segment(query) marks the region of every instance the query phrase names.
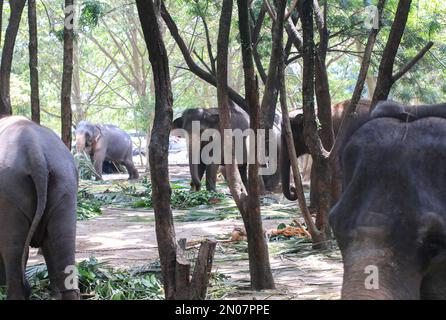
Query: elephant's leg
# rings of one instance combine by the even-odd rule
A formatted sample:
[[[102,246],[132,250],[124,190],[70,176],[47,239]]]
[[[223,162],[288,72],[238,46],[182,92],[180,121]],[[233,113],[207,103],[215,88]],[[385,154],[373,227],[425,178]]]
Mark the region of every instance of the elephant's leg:
[[[29,298],[29,288],[27,284],[23,283],[23,270],[21,265],[23,249],[25,241],[25,237],[21,243],[23,245],[18,244],[11,246],[9,246],[4,254],[5,266],[5,273],[7,292],[7,300],[24,300]]]
[[[96,173],[96,180],[99,181],[104,179],[102,177],[103,163],[105,159],[105,153],[103,152],[97,152],[99,153],[95,153],[93,157],[94,166]]]
[[[206,167],[206,189],[209,191],[216,191],[216,183],[219,166],[218,164],[211,164]]]
[[[129,174],[129,180],[135,180],[139,178],[139,174],[138,171],[135,166],[132,160],[127,159],[124,163],[124,165],[126,168]]]
[[[6,278],[4,264],[3,260],[0,253],[0,286],[2,286],[6,285]]]
[[[44,256],[47,264],[52,288],[57,294],[57,297],[64,300],[75,300],[79,299],[79,293],[75,265],[75,238],[76,234],[75,225],[76,221],[75,210],[75,200],[69,200],[63,201],[56,208],[52,210],[51,218],[48,222],[47,227],[47,235],[44,240],[43,247]]]
[[[435,270],[431,270],[427,275],[425,275],[422,282],[420,291],[421,299],[426,300],[446,300],[446,263],[442,263],[435,267]]]
[[[30,294],[30,288],[27,282],[24,278],[24,271],[22,265],[22,260],[27,234],[29,230],[30,224],[23,212],[4,199],[0,199],[0,207],[3,210],[0,213],[2,223],[0,225],[0,251],[2,263],[0,267],[0,273],[2,273],[3,281],[6,285],[7,290],[7,299],[12,300],[21,300],[28,299]]]
[[[200,191],[201,187],[201,182],[205,172],[206,172],[206,166],[205,164],[201,162],[200,164],[194,165],[193,166],[194,170],[191,170],[191,175],[192,179],[191,184],[191,190],[194,191]],[[195,170],[196,167],[196,172]],[[196,177],[194,176],[197,175]]]

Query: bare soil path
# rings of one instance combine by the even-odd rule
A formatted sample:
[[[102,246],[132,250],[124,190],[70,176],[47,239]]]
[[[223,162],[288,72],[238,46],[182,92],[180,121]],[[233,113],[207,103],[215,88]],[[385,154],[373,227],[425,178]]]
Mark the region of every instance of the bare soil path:
[[[339,299],[342,280],[342,265],[339,251],[335,249],[324,252],[313,251],[309,243],[295,240],[269,241],[271,264],[277,289],[260,292],[249,291],[249,271],[245,242],[233,243],[218,243],[212,272],[223,276],[217,288],[211,288],[217,298],[236,299]],[[126,268],[145,265],[158,260],[158,254],[155,231],[154,214],[151,210],[104,208],[102,216],[88,221],[79,221],[77,227],[77,260],[83,260],[92,256],[115,267]],[[177,238],[185,238],[189,241],[207,238],[228,239],[234,227],[243,227],[241,217],[228,218],[221,220],[195,221],[188,222],[180,219],[196,209],[174,210],[176,234]],[[265,212],[264,229],[275,229],[281,223],[287,224],[297,217],[298,213],[290,214],[289,209],[294,210],[296,205],[286,201],[278,195],[268,196],[262,211]],[[173,180],[187,178],[187,167],[175,166],[171,172]],[[210,214],[215,214],[227,209],[228,204],[211,206],[197,209]],[[42,262],[42,257],[33,249],[30,254],[29,265]]]

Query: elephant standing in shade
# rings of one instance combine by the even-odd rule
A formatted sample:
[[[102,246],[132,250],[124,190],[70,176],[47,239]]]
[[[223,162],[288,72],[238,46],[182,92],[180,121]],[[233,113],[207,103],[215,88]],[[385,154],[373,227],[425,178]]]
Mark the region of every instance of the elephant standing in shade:
[[[52,290],[59,299],[79,299],[79,293],[75,276],[74,278],[77,196],[78,176],[76,166],[72,155],[55,133],[30,121],[23,117],[12,116],[0,119],[0,285],[7,285],[7,299],[21,300],[29,298],[30,288],[25,273],[26,264],[28,259],[29,246],[42,248],[43,253],[47,266]]]
[[[305,154],[309,154],[309,149],[305,141],[305,138],[303,133],[304,129],[304,117],[300,110],[296,110],[290,113],[290,119],[293,137],[293,141],[296,150],[297,158]],[[285,131],[283,129],[282,133],[281,164],[282,188],[284,196],[289,200],[294,201],[298,199],[294,188],[290,186],[290,164],[291,164],[288,152],[286,141]],[[332,106],[332,117],[334,134],[337,135],[340,127],[345,109],[349,106],[350,100],[347,100]],[[357,113],[361,115],[368,114],[369,112],[371,101],[367,100],[360,100],[357,106]],[[311,175],[311,182],[315,181],[314,176],[315,172],[312,168]],[[311,201],[313,205],[314,202],[314,196],[312,192]]]
[[[282,138],[281,140],[282,128],[281,129],[282,118],[280,114],[276,114],[274,120],[272,131],[272,136],[270,136],[270,139],[274,139],[277,147],[274,154],[269,153],[269,166],[275,167],[277,169],[271,174],[262,176],[263,180],[264,188],[266,191],[273,192],[280,192],[278,189],[280,184],[281,176],[281,172],[280,168],[281,164],[281,160]]]
[[[189,165],[191,177],[191,189],[194,191],[199,191],[201,187],[201,180],[206,172],[206,189],[216,191],[216,182],[218,170],[220,164],[216,163],[206,164],[201,157],[201,151],[213,140],[205,141],[200,140],[201,134],[207,129],[211,129],[220,130],[219,116],[219,112],[217,108],[206,109],[198,108],[188,109],[183,112],[182,116],[174,120],[172,130],[177,129],[182,129],[186,131],[189,137],[188,142]],[[237,105],[232,105],[231,110],[231,123],[232,129],[240,129],[243,131],[249,128],[249,115]],[[244,162],[239,165],[239,169],[243,183],[247,186],[247,158],[246,137],[243,144],[243,156]],[[199,163],[193,163],[192,148],[193,141],[200,146],[199,150],[200,154]],[[199,121],[199,136],[192,135],[192,121]],[[221,164],[224,164],[224,158],[223,145],[221,145]]]
[[[138,179],[139,174],[133,162],[132,147],[132,142],[130,136],[118,127],[111,125],[98,125],[92,124],[86,121],[81,121],[76,128],[76,148],[78,153],[85,151],[91,158],[94,164],[96,173],[96,180],[102,180],[102,168],[104,160],[112,161],[116,163],[124,165],[128,171],[130,180]]]

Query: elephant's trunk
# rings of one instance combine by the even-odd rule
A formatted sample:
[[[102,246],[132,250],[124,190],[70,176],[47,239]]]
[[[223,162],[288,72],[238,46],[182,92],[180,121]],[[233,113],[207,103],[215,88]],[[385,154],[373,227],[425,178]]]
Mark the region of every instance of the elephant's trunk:
[[[344,271],[342,291],[342,300],[405,300],[420,299],[420,294],[421,276],[415,270],[411,271],[410,268],[402,267],[403,264],[393,261],[392,256],[385,256],[381,255],[377,257],[372,252],[366,261],[358,261],[358,259],[347,258],[344,262]]]
[[[78,154],[83,152],[85,150],[86,146],[86,140],[85,135],[76,135],[76,151]]]
[[[287,143],[285,137],[282,137],[281,156],[281,171],[282,189],[284,196],[289,200],[294,201],[298,198],[294,188],[293,189],[290,185],[290,168],[291,164],[289,156]]]

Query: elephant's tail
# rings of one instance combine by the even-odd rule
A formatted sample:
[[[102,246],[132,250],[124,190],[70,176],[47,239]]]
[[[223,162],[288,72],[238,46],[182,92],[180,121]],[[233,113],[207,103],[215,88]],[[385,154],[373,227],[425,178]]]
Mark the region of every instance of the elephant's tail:
[[[31,171],[31,178],[35,187],[37,203],[36,207],[36,211],[30,226],[25,243],[22,258],[23,284],[26,284],[25,277],[26,265],[28,257],[28,253],[29,247],[44,214],[47,204],[48,182],[49,173],[46,158],[42,150],[31,150],[32,154],[29,155],[29,164]],[[33,144],[38,146],[38,142]]]

